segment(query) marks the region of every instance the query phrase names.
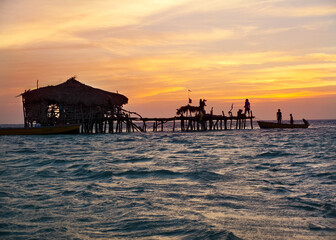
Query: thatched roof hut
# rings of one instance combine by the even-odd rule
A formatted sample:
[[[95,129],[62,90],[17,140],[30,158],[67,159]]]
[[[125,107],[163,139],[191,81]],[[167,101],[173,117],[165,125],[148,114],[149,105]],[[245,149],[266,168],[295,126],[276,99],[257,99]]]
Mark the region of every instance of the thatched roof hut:
[[[73,77],[61,84],[54,86],[49,86],[27,91],[21,94],[24,99],[26,104],[30,104],[42,102],[57,103],[67,105],[78,105],[82,104],[88,107],[93,106],[109,107],[114,106],[121,106],[128,103],[128,98],[123,95],[106,91],[88,86],[79,82]]]
[[[55,86],[49,86],[27,91],[21,94],[23,103],[25,126],[32,126],[33,124],[38,122],[47,126],[52,125],[74,123],[82,123],[102,121],[103,119],[116,117],[121,114],[122,106],[123,105],[128,103],[128,98],[123,95],[106,91],[88,86],[79,82],[73,77],[65,82]]]

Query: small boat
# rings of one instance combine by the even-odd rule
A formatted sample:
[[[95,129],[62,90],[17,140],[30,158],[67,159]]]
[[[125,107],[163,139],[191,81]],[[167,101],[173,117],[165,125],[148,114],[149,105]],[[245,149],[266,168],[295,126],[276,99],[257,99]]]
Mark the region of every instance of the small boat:
[[[310,123],[306,122],[303,124],[295,124],[279,123],[269,122],[261,121],[257,121],[260,128],[262,129],[279,128],[308,128],[309,124]]]
[[[0,128],[0,135],[37,135],[58,134],[75,134],[79,133],[80,128],[80,124],[72,124],[72,125],[52,126],[43,127],[23,128]]]

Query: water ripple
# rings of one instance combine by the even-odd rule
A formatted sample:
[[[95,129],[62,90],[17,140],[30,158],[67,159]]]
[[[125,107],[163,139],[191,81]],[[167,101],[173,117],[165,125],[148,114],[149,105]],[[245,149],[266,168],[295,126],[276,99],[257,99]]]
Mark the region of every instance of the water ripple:
[[[336,233],[336,167],[335,163],[336,143],[336,121],[312,121],[312,128],[293,130],[240,130],[201,132],[149,133],[47,136],[0,136],[0,239],[190,239],[333,239]]]

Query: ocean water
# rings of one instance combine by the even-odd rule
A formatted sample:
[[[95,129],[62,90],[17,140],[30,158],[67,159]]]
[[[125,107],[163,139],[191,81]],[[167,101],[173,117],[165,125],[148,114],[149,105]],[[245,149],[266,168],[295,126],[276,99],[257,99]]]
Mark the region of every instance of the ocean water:
[[[336,121],[312,121],[310,129],[259,130],[239,130],[196,132],[174,132],[35,136],[0,136],[0,239],[336,239]]]

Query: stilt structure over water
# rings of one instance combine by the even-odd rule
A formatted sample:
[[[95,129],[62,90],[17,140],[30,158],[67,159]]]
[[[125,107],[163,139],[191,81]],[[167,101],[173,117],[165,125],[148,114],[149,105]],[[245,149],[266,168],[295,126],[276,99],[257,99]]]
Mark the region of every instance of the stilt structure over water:
[[[253,129],[253,120],[254,116],[231,116],[213,115],[207,114],[202,117],[198,116],[187,116],[189,117],[180,116],[169,118],[130,118],[132,124],[142,122],[142,126],[137,128],[144,132],[148,131],[148,129],[154,132],[163,131],[180,131],[184,132],[193,131],[213,131],[218,130],[241,129],[246,129],[249,124],[250,129]]]
[[[184,132],[193,131],[212,131],[217,130],[240,129],[246,129],[249,124],[250,129],[253,129],[253,121],[254,117],[251,111],[249,116],[245,116],[240,109],[237,113],[237,116],[233,116],[230,112],[230,116],[225,116],[224,112],[222,112],[222,115],[215,115],[211,112],[210,114],[206,114],[204,110],[204,105],[201,104],[200,106],[192,106],[188,105],[181,108],[177,110],[177,116],[169,118],[129,118],[133,125],[135,123],[141,131],[146,132],[148,128],[154,132],[163,131],[180,131]]]
[[[52,126],[72,124],[81,124],[81,133],[108,133],[160,131],[208,131],[234,129],[244,129],[249,125],[253,130],[253,115],[247,116],[243,114],[241,110],[237,112],[237,116],[233,116],[230,110],[229,116],[225,116],[224,112],[220,115],[206,114],[204,108],[206,100],[200,100],[200,106],[192,106],[188,105],[177,109],[177,116],[169,118],[143,118],[138,113],[127,111],[121,107],[129,102],[126,96],[117,93],[113,93],[91,87],[81,83],[73,77],[65,82],[56,86],[49,86],[27,91],[21,94],[23,103],[24,124],[26,128],[39,125],[44,126]]]
[[[41,126],[53,126],[71,124],[81,124],[81,133],[92,133],[95,127],[96,132],[104,132],[104,119],[109,119],[114,118],[118,119],[123,117],[122,105],[127,104],[129,99],[123,95],[109,92],[91,87],[81,83],[73,77],[65,82],[56,86],[49,86],[26,91],[21,94],[23,103],[24,125],[26,128],[36,126],[37,124]]]

